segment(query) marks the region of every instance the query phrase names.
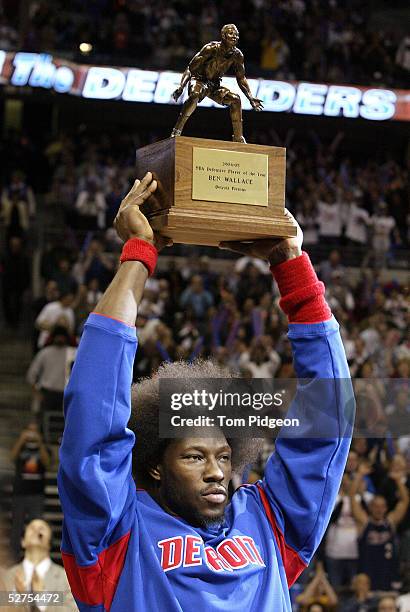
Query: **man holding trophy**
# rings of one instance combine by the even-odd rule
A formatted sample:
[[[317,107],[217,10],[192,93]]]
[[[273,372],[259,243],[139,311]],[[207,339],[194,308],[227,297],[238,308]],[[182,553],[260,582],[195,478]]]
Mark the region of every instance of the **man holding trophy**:
[[[64,516],[62,554],[71,589],[81,612],[160,612],[229,610],[233,612],[290,612],[289,588],[310,561],[326,529],[340,485],[350,443],[353,403],[350,385],[339,387],[337,382],[350,376],[337,324],[324,298],[324,285],[318,279],[307,254],[302,252],[302,233],[292,214],[284,212],[296,236],[220,244],[225,247],[268,261],[281,294],[280,306],[289,319],[289,334],[298,378],[331,379],[319,404],[312,400],[310,385],[301,385],[289,412],[303,420],[303,437],[277,436],[275,452],[268,461],[263,481],[237,489],[229,501],[228,489],[233,469],[237,469],[245,440],[228,440],[219,428],[212,437],[205,436],[158,439],[159,378],[216,378],[227,375],[207,360],[189,365],[166,363],[152,378],[134,386],[131,397],[132,370],[137,341],[134,324],[146,281],[154,271],[159,250],[171,241],[154,232],[140,208],[157,189],[157,183],[148,172],[141,182],[137,180],[120,207],[115,224],[118,235],[124,242],[121,264],[113,280],[87,321],[65,397],[66,424],[60,453],[59,490]],[[336,424],[335,435],[313,436],[317,420],[329,419]]]

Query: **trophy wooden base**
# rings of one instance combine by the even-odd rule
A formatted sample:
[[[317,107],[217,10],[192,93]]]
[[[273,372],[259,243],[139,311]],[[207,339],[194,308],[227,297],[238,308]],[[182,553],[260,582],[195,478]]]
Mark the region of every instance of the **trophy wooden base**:
[[[167,139],[142,148],[137,151],[137,176],[141,179],[147,171],[151,171],[158,182],[157,190],[140,209],[149,219],[153,229],[170,238],[176,243],[216,246],[222,241],[251,240],[272,237],[290,237],[296,235],[296,230],[284,214],[285,190],[285,150],[284,148],[178,136]],[[265,167],[267,172],[259,169]],[[199,164],[196,159],[203,160]]]

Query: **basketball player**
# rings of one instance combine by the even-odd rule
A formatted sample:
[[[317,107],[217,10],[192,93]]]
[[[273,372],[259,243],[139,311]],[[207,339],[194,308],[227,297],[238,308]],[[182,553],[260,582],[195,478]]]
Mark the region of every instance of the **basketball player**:
[[[157,253],[167,239],[155,237],[149,224],[138,208],[157,186],[149,172],[141,182],[137,181],[122,203],[115,223],[118,234],[125,243],[118,272],[87,322],[65,397],[66,425],[60,454],[59,489],[64,515],[62,551],[65,568],[80,611],[144,612],[211,611],[272,612],[291,611],[289,588],[309,562],[326,529],[339,487],[349,448],[353,402],[350,382],[340,386],[337,379],[348,379],[349,373],[337,325],[324,298],[324,287],[316,275],[307,255],[301,251],[302,232],[290,213],[299,235],[295,238],[282,240],[268,239],[246,244],[222,243],[226,247],[268,260],[281,293],[281,309],[288,315],[295,369],[299,377],[331,379],[318,402],[310,385],[301,385],[289,413],[302,419],[303,438],[278,436],[274,455],[268,460],[263,481],[237,489],[230,502],[227,493],[232,471],[243,458],[243,440],[228,441],[220,430],[212,437],[193,437],[170,440],[158,440],[158,377],[179,377],[182,385],[187,377],[225,377],[225,372],[209,362],[165,364],[153,378],[137,385],[130,394],[136,339],[134,324],[146,280],[155,268]],[[318,421],[334,425],[335,435],[320,438],[311,436]]]

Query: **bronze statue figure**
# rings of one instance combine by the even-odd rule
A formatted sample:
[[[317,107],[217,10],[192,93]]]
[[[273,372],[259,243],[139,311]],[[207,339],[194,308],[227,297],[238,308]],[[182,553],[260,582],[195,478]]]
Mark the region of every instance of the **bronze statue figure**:
[[[242,121],[241,97],[220,84],[222,77],[231,67],[235,74],[238,85],[249,100],[254,110],[259,111],[263,109],[262,101],[253,97],[245,76],[244,57],[242,53],[236,46],[239,39],[239,31],[233,23],[222,26],[221,33],[221,42],[214,41],[207,44],[195,55],[182,75],[180,86],[173,92],[172,96],[175,101],[179,99],[188,83],[188,97],[183,106],[176,124],[171,134],[171,138],[180,135],[188,119],[196,108],[198,103],[207,97],[222,105],[229,106],[233,129],[232,141],[246,143],[243,136]]]

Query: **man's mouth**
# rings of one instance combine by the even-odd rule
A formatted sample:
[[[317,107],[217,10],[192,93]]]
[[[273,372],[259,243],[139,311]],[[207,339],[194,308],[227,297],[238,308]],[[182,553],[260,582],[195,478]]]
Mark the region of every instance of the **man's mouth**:
[[[207,501],[213,503],[217,504],[221,504],[225,502],[227,495],[227,494],[224,488],[220,487],[215,487],[213,488],[208,490],[204,493],[202,493],[202,496],[206,498]]]

